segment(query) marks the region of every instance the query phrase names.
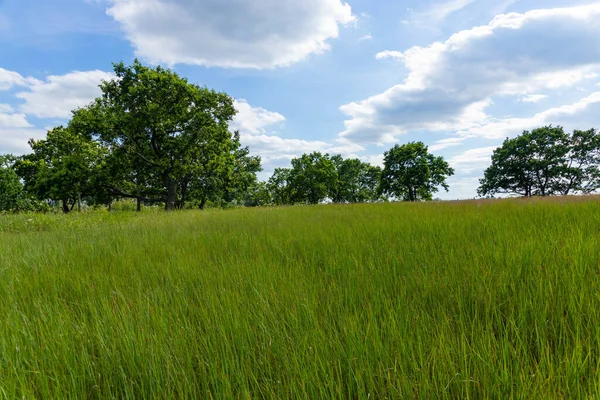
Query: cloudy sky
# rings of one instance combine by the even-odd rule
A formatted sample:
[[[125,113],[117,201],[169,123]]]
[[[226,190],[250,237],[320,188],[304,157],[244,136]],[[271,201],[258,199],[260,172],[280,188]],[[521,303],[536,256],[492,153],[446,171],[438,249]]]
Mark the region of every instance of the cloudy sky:
[[[288,165],[291,158],[315,150],[355,157],[380,165],[383,152],[395,144],[421,140],[436,154],[445,157],[456,170],[449,192],[439,194],[444,199],[472,198],[492,150],[504,139],[545,124],[563,125],[566,129],[600,127],[600,0],[127,0],[0,0],[0,152],[22,153],[28,151],[27,139],[44,137],[46,129],[68,121],[72,109],[85,105],[99,94],[99,81],[111,78],[112,62],[130,62],[136,57],[148,64],[168,66],[198,84],[226,92],[236,99],[238,114],[232,126],[242,132],[243,143],[263,157],[264,179],[275,167]]]

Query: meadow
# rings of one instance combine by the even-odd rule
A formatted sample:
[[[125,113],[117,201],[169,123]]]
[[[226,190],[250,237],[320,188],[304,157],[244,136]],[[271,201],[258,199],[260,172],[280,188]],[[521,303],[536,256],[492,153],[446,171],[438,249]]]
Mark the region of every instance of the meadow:
[[[143,212],[90,212],[68,215],[0,215],[0,398],[219,398],[259,399],[533,399],[600,398],[600,197],[554,198],[555,199],[302,206],[219,211]]]

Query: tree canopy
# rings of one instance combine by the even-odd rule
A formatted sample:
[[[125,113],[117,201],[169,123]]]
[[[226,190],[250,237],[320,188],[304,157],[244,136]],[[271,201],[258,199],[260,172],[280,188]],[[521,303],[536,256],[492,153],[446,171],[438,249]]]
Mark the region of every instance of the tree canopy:
[[[590,193],[600,188],[600,135],[593,129],[586,131],[575,130],[572,134],[565,133],[562,127],[545,126],[531,131],[526,131],[514,138],[505,140],[502,146],[494,150],[491,160],[491,164],[485,171],[478,190],[479,196],[489,196],[497,194],[513,194],[528,196],[566,195],[574,193]]]
[[[370,165],[358,159],[345,159],[340,155],[332,156],[318,152],[304,154],[300,157],[292,159],[290,168],[276,168],[266,187],[271,193],[271,198],[274,204],[317,204],[326,200],[336,203],[365,202],[379,200],[377,190],[382,169]]]
[[[428,152],[428,147],[422,142],[411,142],[404,145],[396,145],[384,154],[384,165],[379,191],[384,194],[406,201],[432,200],[432,194],[437,192],[439,186],[443,187],[447,192],[448,188],[446,178],[453,175],[454,171],[442,157],[436,157]]]

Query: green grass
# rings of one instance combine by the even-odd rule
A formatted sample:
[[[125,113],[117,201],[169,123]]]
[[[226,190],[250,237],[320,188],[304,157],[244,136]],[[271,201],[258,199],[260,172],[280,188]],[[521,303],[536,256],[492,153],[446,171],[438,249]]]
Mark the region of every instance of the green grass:
[[[32,215],[0,216],[0,398],[294,398],[503,399],[600,398],[600,200],[592,198],[573,201],[498,201],[298,207],[220,211],[125,213],[90,212],[79,215]]]

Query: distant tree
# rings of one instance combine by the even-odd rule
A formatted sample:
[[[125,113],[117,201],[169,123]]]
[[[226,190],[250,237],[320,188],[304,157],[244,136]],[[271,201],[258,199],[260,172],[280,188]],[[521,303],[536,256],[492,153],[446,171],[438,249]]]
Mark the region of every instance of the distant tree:
[[[428,148],[423,142],[411,142],[404,145],[396,145],[384,154],[384,164],[379,191],[384,195],[388,195],[406,201],[432,200],[432,194],[437,192],[439,186],[443,187],[447,192],[448,188],[446,178],[453,175],[454,171],[442,157],[436,157],[428,152]]]
[[[373,166],[358,159],[343,159],[341,155],[336,155],[331,158],[334,163],[337,174],[337,182],[332,188],[332,192],[330,195],[331,200],[336,203],[350,203],[374,201],[378,199],[378,187],[381,177],[381,168]]]
[[[266,206],[274,204],[271,191],[270,191],[266,182],[255,182],[246,190],[244,194],[243,205],[249,207]]]
[[[333,192],[337,183],[337,174],[335,164],[329,155],[318,152],[314,152],[309,154],[305,154],[298,158],[291,159],[292,166],[289,177],[290,197],[292,203],[300,203],[317,204],[325,200],[329,194]]]
[[[270,194],[271,199],[275,205],[287,205],[292,204],[292,198],[290,182],[292,172],[290,168],[276,168],[266,184],[266,186]]]
[[[562,127],[545,126],[531,131],[525,131],[520,135],[512,139],[506,139],[501,147],[493,151],[491,164],[485,171],[477,192],[481,197],[499,194],[516,194],[524,196],[546,196],[559,194],[566,195],[572,193],[590,193],[600,187],[600,176],[598,167],[600,163],[600,137],[595,130],[583,131],[575,131],[570,135],[565,133]]]
[[[201,198],[208,198],[223,182],[223,177],[235,168],[235,158],[232,154],[232,135],[228,128],[228,124],[236,113],[232,98],[227,95],[193,85],[175,73],[160,67],[152,68],[144,66],[136,60],[131,67],[121,63],[113,65],[116,78],[101,85],[102,95],[86,108],[75,112],[73,124],[77,129],[97,139],[117,157],[112,159],[112,163],[120,168],[119,178],[110,180],[112,193],[121,197],[131,197],[154,202],[164,202],[167,210],[183,207],[189,193],[194,192]]]
[[[14,169],[14,164],[18,158],[8,154],[6,155],[0,155],[0,211],[16,211],[20,208],[23,195],[23,186],[17,174]]]
[[[105,152],[101,146],[87,137],[76,133],[70,129],[60,126],[48,132],[46,139],[28,141],[33,153],[24,156],[15,165],[16,170],[25,182],[25,190],[41,200],[52,200],[61,202],[63,212],[69,213],[83,197],[98,195],[98,185],[96,180],[100,175],[99,171]]]

